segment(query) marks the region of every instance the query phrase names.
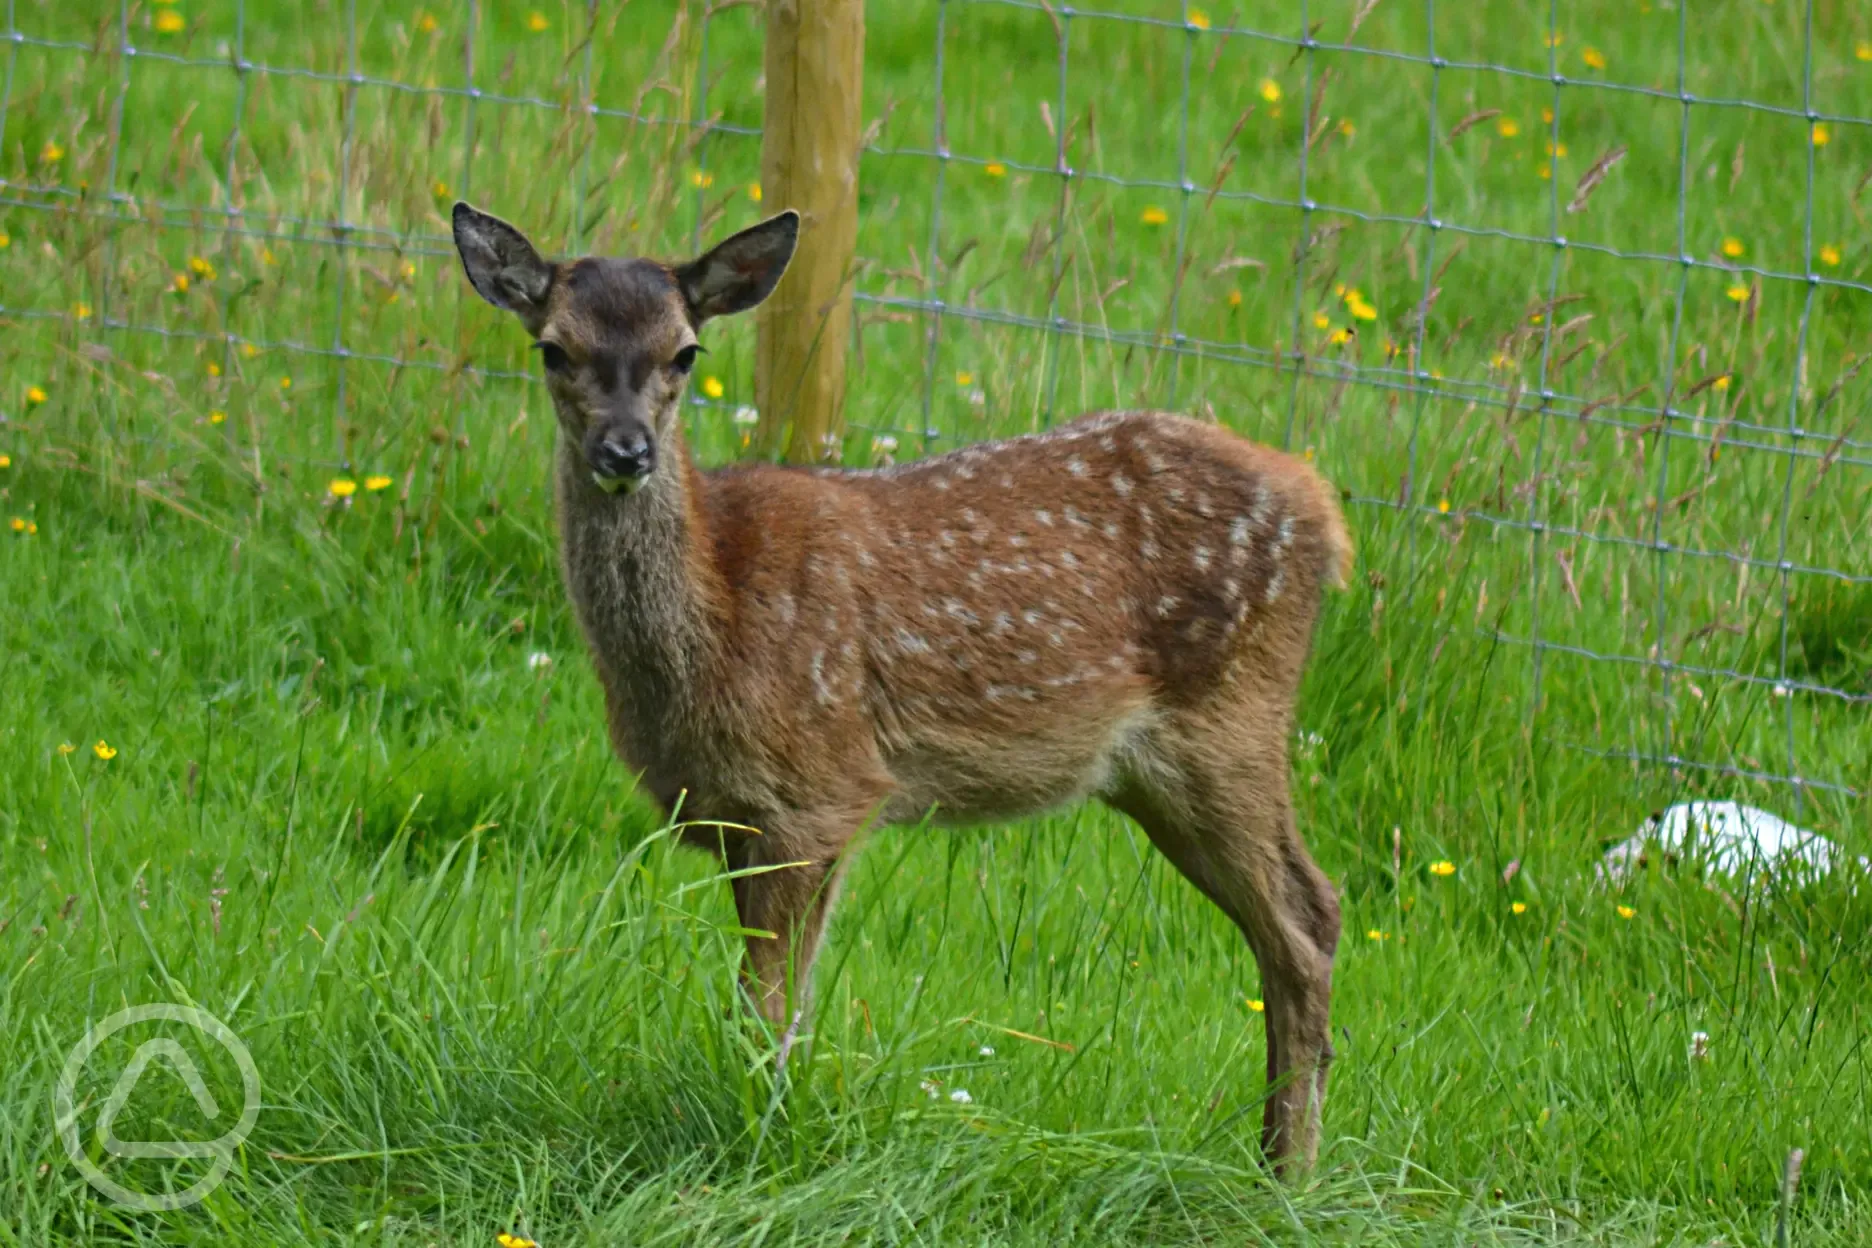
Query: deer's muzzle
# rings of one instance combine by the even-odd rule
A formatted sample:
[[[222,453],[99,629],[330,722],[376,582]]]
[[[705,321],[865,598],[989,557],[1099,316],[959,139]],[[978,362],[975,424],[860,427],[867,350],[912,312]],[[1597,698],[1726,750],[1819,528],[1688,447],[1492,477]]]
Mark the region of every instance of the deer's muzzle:
[[[654,472],[656,460],[655,445],[643,431],[628,433],[612,434],[595,441],[588,454],[594,483],[601,489],[610,494],[635,492]]]

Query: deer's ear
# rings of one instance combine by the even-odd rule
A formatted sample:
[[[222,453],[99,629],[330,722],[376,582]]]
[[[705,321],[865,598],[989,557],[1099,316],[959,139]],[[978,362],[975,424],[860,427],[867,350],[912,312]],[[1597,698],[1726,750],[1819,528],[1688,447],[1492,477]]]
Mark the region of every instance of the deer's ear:
[[[541,258],[527,238],[510,224],[458,201],[452,211],[453,235],[467,275],[475,290],[492,305],[529,317],[543,313],[553,278],[553,267]]]
[[[684,297],[697,324],[714,317],[738,313],[759,304],[770,295],[783,274],[796,248],[799,228],[799,214],[790,209],[725,240],[699,258],[675,270]]]

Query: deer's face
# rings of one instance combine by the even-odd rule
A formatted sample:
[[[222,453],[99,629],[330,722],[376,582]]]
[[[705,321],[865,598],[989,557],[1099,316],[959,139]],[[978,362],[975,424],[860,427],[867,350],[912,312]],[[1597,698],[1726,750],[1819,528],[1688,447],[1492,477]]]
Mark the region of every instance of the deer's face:
[[[470,282],[489,302],[514,312],[534,337],[564,436],[583,453],[594,486],[608,494],[633,493],[656,477],[660,445],[673,435],[683,389],[701,347],[696,334],[706,320],[752,308],[770,293],[784,271],[797,239],[798,215],[789,211],[732,237],[694,261],[676,267],[648,260],[589,257],[554,265],[542,259],[522,234],[504,222],[457,202],[453,216],[455,238]]]

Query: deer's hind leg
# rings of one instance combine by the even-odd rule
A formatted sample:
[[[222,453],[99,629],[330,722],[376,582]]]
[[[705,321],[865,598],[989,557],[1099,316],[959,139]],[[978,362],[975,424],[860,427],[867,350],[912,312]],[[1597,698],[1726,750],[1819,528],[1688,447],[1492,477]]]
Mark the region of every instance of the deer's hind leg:
[[[1274,724],[1256,724],[1244,733],[1240,722],[1169,721],[1155,734],[1147,765],[1132,770],[1107,800],[1134,818],[1161,852],[1241,929],[1260,967],[1265,1003],[1268,1090],[1262,1132],[1263,1149],[1277,1169],[1310,1168],[1316,1157],[1331,1048],[1329,1040],[1331,973],[1340,930],[1340,913],[1336,893],[1299,838],[1291,808],[1284,732]]]

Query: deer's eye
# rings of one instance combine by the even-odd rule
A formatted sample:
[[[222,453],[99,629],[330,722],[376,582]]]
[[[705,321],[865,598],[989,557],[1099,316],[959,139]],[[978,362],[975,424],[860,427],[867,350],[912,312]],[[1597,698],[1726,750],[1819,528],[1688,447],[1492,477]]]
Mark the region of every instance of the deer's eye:
[[[671,362],[670,367],[681,375],[687,375],[693,367],[696,358],[701,349],[698,344],[691,344],[679,350]]]
[[[549,372],[560,373],[570,368],[570,360],[565,351],[556,344],[548,342],[536,343],[545,367]]]

